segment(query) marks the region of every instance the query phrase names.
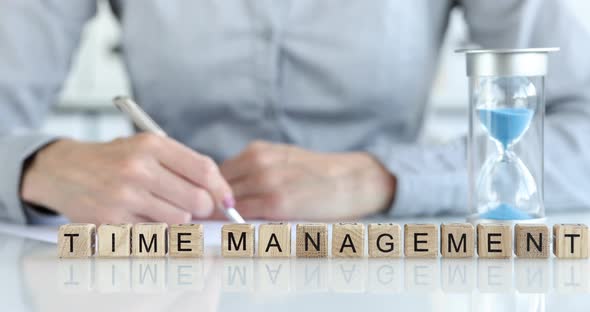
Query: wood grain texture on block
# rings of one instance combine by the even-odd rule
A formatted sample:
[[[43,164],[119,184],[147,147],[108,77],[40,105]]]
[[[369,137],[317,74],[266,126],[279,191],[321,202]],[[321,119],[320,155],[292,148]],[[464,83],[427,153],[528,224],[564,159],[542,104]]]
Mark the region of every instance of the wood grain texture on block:
[[[512,248],[512,229],[510,225],[506,224],[478,224],[477,229],[477,249],[479,257],[484,258],[500,259],[511,258],[513,253]]]
[[[364,224],[358,223],[337,223],[332,225],[332,257],[364,257],[364,246],[365,228]]]
[[[291,227],[289,223],[270,223],[259,225],[258,232],[258,255],[261,257],[289,257],[291,254]]]
[[[406,257],[415,258],[432,258],[438,256],[438,227],[433,224],[404,224],[404,253]]]
[[[323,257],[327,257],[328,253],[328,229],[327,224],[316,223],[318,224],[297,224],[296,229],[296,256],[299,257],[318,258]]]
[[[517,257],[526,258],[548,258],[550,253],[549,238],[549,230],[546,224],[516,224],[514,229],[515,243],[515,253]]]
[[[202,257],[203,255],[204,242],[203,233],[203,224],[174,224],[169,226],[169,257]]]
[[[571,259],[582,258],[588,258],[588,227],[584,224],[555,224],[553,227],[553,233],[554,241],[553,243],[555,256],[559,258],[567,258]]]
[[[131,254],[131,242],[132,224],[103,224],[98,227],[97,233],[98,251],[98,257],[107,257],[111,258],[122,257],[129,257]]]
[[[61,225],[58,231],[58,256],[61,258],[86,258],[91,257],[95,254],[96,228],[95,224],[79,223]]]
[[[162,257],[166,256],[167,252],[168,235],[167,231],[168,227],[166,223],[138,223],[133,226],[132,231],[132,255],[135,257]]]
[[[386,224],[379,223],[377,224],[368,224],[368,249],[369,257],[380,258],[395,258],[401,256],[401,228],[399,224],[388,223]]]
[[[441,246],[440,246],[442,257],[449,258],[466,258],[474,256],[475,242],[475,231],[473,225],[469,223],[454,223],[450,224],[443,224],[440,226],[441,234]]]
[[[251,224],[227,224],[222,226],[221,234],[222,236],[222,248],[221,252],[223,257],[254,257],[254,251],[255,227]]]

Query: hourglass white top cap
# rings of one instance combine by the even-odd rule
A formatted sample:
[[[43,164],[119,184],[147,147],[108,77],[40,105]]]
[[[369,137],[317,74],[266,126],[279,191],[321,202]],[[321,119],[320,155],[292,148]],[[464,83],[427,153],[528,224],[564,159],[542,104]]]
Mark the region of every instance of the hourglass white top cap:
[[[533,48],[529,49],[460,49],[455,52],[466,54],[467,68],[467,76],[545,76],[547,73],[547,69],[548,53],[559,51],[559,48]]]

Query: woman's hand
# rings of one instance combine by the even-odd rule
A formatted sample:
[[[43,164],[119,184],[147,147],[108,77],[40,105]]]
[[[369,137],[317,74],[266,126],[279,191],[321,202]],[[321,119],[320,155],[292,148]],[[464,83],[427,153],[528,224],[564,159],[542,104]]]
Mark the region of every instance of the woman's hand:
[[[69,140],[62,140],[51,144],[39,151],[23,174],[21,196],[27,202],[49,208],[67,217],[73,222],[110,223],[153,221],[172,223],[187,223],[194,217],[201,218],[208,217],[217,205],[233,205],[233,196],[230,188],[213,160],[194,151],[169,138],[144,133],[128,138],[118,139],[108,143],[85,143]]]
[[[351,153],[331,154],[310,152],[294,146],[261,142],[256,142],[249,145],[240,155],[223,163],[221,167],[221,172],[230,184],[236,197],[238,211],[246,218],[262,218],[278,220],[299,219],[315,220],[336,219],[351,219],[383,211],[392,204],[395,188],[395,178],[380,163],[367,153]]]

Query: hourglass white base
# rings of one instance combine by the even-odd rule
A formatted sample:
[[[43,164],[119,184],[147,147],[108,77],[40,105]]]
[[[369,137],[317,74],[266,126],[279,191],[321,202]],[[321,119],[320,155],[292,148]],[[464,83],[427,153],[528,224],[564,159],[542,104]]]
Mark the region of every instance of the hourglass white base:
[[[480,218],[478,214],[474,214],[476,215],[471,215],[467,217],[466,221],[475,225],[480,223],[487,224],[493,223],[504,224],[512,224],[510,225],[517,224],[541,224],[546,223],[546,217],[542,217],[529,219],[509,220],[493,219],[486,219]]]

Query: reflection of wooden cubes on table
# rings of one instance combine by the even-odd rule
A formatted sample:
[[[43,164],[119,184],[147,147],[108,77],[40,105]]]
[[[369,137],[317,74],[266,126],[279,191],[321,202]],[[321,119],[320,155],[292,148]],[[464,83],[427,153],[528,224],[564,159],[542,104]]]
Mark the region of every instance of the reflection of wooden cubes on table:
[[[405,224],[404,229],[404,252],[406,257],[412,258],[432,258],[438,256],[438,227],[433,224]]]
[[[258,255],[261,257],[289,257],[291,253],[291,228],[289,223],[270,223],[259,225],[258,232]]]
[[[328,253],[328,229],[326,224],[297,224],[296,229],[296,253],[297,257],[313,257],[317,258],[322,257],[327,257]]]
[[[136,257],[162,257],[166,256],[167,250],[167,240],[168,242],[167,231],[168,227],[166,223],[138,223],[133,226],[132,233],[132,254]]]
[[[456,223],[452,224],[443,224],[440,226],[441,232],[441,246],[440,246],[442,257],[449,258],[462,258],[473,257],[475,246],[475,233],[473,225],[469,223]]]
[[[169,226],[169,253],[170,257],[201,257],[203,254],[203,228],[202,224],[174,224]]]
[[[87,258],[93,256],[95,251],[95,240],[96,228],[95,224],[77,223],[61,225],[58,232],[58,256],[61,258]]]
[[[360,223],[335,223],[332,228],[332,257],[364,257],[364,225]]]
[[[588,227],[584,224],[556,224],[553,226],[554,248],[554,253],[557,258],[588,258]]]
[[[499,259],[512,257],[512,229],[510,225],[506,224],[478,224],[477,229],[477,250],[480,258],[497,258]]]
[[[222,226],[221,234],[222,236],[222,256],[227,257],[253,257],[254,253],[254,239],[255,229],[253,224],[227,224]]]
[[[103,224],[98,227],[97,233],[98,247],[98,257],[129,257],[131,254],[131,240],[132,224]]]
[[[514,229],[515,241],[515,255],[522,258],[548,258],[549,254],[549,231],[547,226],[543,224],[517,224]]]
[[[390,223],[386,224],[378,223],[380,224],[368,224],[368,249],[369,257],[382,258],[397,257],[401,257],[401,227],[397,224]]]

